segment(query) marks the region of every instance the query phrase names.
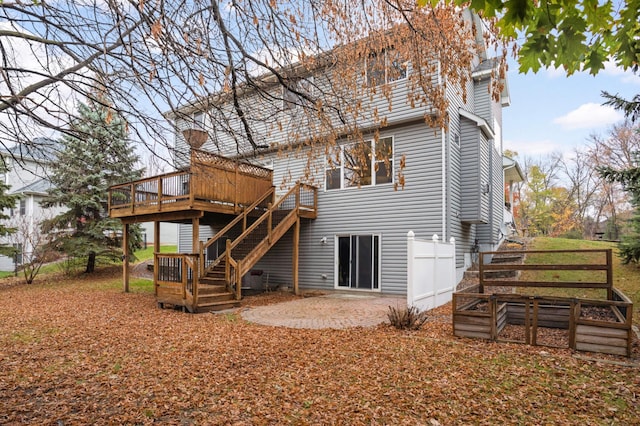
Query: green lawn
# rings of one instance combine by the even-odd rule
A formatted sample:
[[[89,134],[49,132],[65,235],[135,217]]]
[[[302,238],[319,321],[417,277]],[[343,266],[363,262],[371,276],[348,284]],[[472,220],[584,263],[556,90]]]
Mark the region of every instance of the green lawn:
[[[613,274],[614,286],[628,296],[634,302],[634,323],[640,324],[640,267],[636,264],[622,264],[621,260],[617,255],[617,247],[615,243],[596,241],[541,237],[537,237],[527,246],[527,250],[574,250],[597,249],[613,249]],[[582,281],[603,280],[604,273],[597,272],[596,278],[588,277],[595,272],[571,271],[523,271],[522,279],[532,280],[538,279],[544,281],[555,279],[562,281]],[[526,263],[603,263],[602,255],[584,254],[561,254],[554,253],[530,255],[527,258]],[[522,288],[518,292],[530,294],[574,297],[605,298],[605,290],[581,289],[540,289]]]
[[[134,253],[139,262],[145,261],[153,259],[153,245],[151,245],[145,249],[138,250]],[[177,253],[177,246],[173,245],[160,245],[160,253]]]

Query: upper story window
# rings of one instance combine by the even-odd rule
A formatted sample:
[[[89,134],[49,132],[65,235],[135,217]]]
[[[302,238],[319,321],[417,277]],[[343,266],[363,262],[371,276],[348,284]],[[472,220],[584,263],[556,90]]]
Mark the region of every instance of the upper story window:
[[[22,216],[26,215],[26,200],[24,199],[20,199],[19,202],[19,215]]]
[[[313,81],[311,77],[307,79],[298,78],[300,79],[293,79],[288,81],[288,86],[283,86],[282,90],[283,110],[290,110],[309,102],[303,95],[304,94],[310,96],[313,94]]]
[[[205,113],[201,111],[193,113],[192,121],[193,120],[192,124],[192,128],[195,129],[200,130],[204,130],[205,126]]]
[[[408,61],[402,59],[399,53],[393,49],[386,49],[379,52],[370,54],[366,62],[366,70],[367,86],[373,87],[389,83],[407,78]]]
[[[349,144],[341,147],[336,156],[328,161],[325,176],[326,190],[378,185],[393,182],[394,161],[393,156],[393,137],[387,137],[374,140]]]

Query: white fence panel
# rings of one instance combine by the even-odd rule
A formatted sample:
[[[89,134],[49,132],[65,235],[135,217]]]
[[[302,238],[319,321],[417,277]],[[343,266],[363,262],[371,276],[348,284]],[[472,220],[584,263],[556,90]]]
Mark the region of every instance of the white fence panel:
[[[407,235],[407,305],[416,307],[421,311],[432,309],[447,303],[451,301],[456,282],[455,251],[455,239],[451,238],[449,243],[440,242],[437,234],[433,236],[432,241],[420,240],[415,239],[415,234],[410,230]]]

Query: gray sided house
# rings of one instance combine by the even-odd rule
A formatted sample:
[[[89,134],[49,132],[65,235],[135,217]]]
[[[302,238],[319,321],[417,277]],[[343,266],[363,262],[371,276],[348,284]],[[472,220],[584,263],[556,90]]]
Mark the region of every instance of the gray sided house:
[[[423,108],[412,108],[407,104],[406,81],[396,81],[393,96],[394,108],[388,115],[387,127],[365,130],[365,144],[373,144],[374,130],[379,132],[378,146],[366,147],[369,152],[387,148],[391,153],[388,163],[378,162],[378,171],[369,166],[370,176],[359,176],[356,183],[345,166],[351,145],[346,140],[341,143],[341,151],[330,155],[343,161],[334,168],[326,157],[318,154],[310,160],[308,152],[284,154],[272,150],[253,157],[248,149],[246,160],[273,169],[273,185],[282,193],[300,179],[318,187],[318,219],[303,222],[300,233],[299,276],[301,288],[319,290],[347,289],[399,294],[406,293],[406,234],[411,230],[420,238],[430,238],[435,234],[445,241],[455,237],[457,248],[456,264],[460,277],[471,261],[471,251],[476,239],[483,250],[494,249],[501,242],[504,204],[504,185],[501,129],[502,125],[502,108],[510,104],[506,89],[500,102],[491,100],[489,88],[494,61],[486,58],[476,64],[467,91],[467,102],[463,103],[461,93],[452,87],[448,92],[450,121],[448,129],[434,129],[425,124]],[[255,267],[271,285],[292,286],[293,232],[288,232],[263,258]],[[187,108],[189,118],[176,119],[177,127],[184,130],[192,126],[192,117],[203,121],[202,126],[217,144],[207,143],[201,148],[227,156],[238,155],[235,142],[225,140],[199,111]],[[184,224],[179,227],[179,252],[192,251],[191,225]],[[404,188],[396,188],[399,164],[403,158],[407,165],[403,172],[406,183]],[[281,145],[287,138],[285,132],[274,132],[266,139],[273,145]],[[187,153],[189,148],[181,132],[176,135],[176,151]],[[200,226],[200,239],[204,241],[218,231],[217,227]],[[262,108],[260,100],[255,99],[256,108]],[[295,110],[290,120],[295,123]]]
[[[419,239],[431,239],[435,233],[443,241],[456,240],[455,264],[459,280],[471,261],[472,249],[495,249],[503,238],[504,184],[501,128],[503,108],[510,104],[506,81],[500,100],[491,99],[490,88],[497,61],[486,57],[486,50],[480,49],[471,68],[464,101],[461,88],[447,85],[448,128],[432,128],[425,121],[429,106],[414,107],[408,99],[408,77],[412,71],[410,63],[384,75],[396,75],[392,81],[383,81],[392,91],[388,99],[378,95],[362,101],[366,108],[357,124],[363,137],[355,140],[347,133],[338,138],[337,149],[312,150],[304,144],[292,145],[292,135],[313,137],[314,130],[296,105],[280,109],[279,126],[256,124],[258,151],[246,141],[235,138],[228,130],[241,128],[240,123],[223,115],[231,109],[230,101],[213,110],[202,107],[206,102],[194,102],[169,117],[176,123],[176,173],[110,188],[110,214],[127,224],[148,221],[169,221],[179,223],[178,255],[156,256],[156,295],[159,304],[178,304],[194,312],[221,302],[201,302],[217,287],[223,287],[240,297],[240,289],[260,273],[263,283],[307,290],[341,290],[398,295],[407,294],[407,233],[412,230]],[[247,91],[240,100],[249,116],[273,112],[275,99]],[[304,77],[322,88],[325,75],[319,73]],[[384,127],[375,125],[374,110],[385,116]],[[203,145],[195,150],[193,134],[200,134]],[[282,85],[272,84],[283,103]],[[432,75],[433,84],[441,84],[442,75]],[[250,190],[256,193],[244,202],[239,201]],[[250,234],[258,234],[251,246]],[[375,156],[380,152],[386,153],[383,159]],[[475,41],[483,43],[481,33]],[[254,123],[269,123],[264,118]]]

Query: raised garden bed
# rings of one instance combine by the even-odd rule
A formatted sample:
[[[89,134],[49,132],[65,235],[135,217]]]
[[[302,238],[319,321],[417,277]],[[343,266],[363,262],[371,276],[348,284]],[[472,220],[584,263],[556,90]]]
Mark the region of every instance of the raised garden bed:
[[[460,337],[481,338],[498,341],[516,342],[557,347],[568,347],[576,350],[630,356],[633,336],[632,328],[632,316],[633,304],[623,293],[611,286],[612,280],[608,273],[606,283],[567,283],[531,282],[525,283],[516,281],[504,282],[505,286],[531,287],[586,288],[588,284],[606,290],[607,300],[541,296],[507,293],[483,293],[486,286],[481,277],[480,284],[453,294],[453,334]],[[550,269],[585,269],[585,265],[551,265]],[[530,269],[544,270],[544,265],[525,265],[521,267],[511,266],[516,269]],[[607,264],[600,269],[606,269],[610,266],[611,254],[607,253]]]

